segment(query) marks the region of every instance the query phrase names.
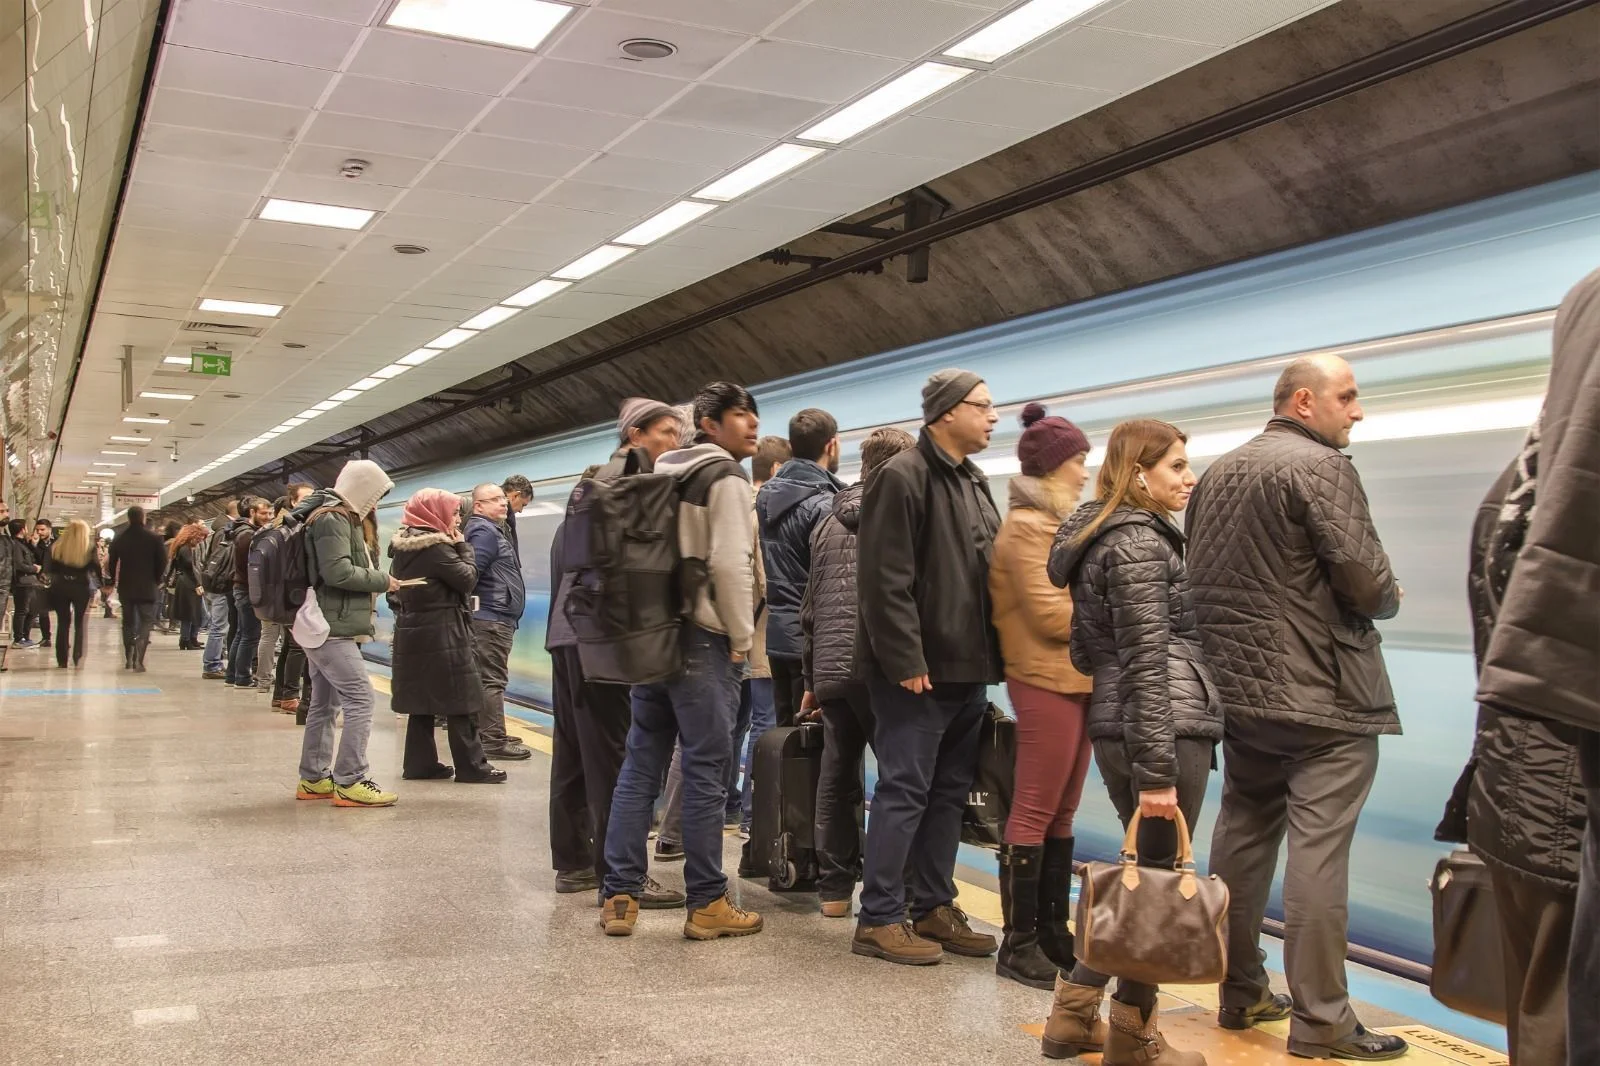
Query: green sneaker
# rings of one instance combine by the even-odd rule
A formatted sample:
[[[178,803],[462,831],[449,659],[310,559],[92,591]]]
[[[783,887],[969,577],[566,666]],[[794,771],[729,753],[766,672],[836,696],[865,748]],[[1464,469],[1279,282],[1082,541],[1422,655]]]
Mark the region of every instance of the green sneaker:
[[[376,783],[368,779],[363,779],[348,786],[340,785],[334,787],[334,805],[344,807],[387,807],[395,804],[398,799],[398,794],[382,791]]]
[[[313,800],[330,799],[334,797],[336,786],[331,778],[324,778],[314,782],[303,779],[299,781],[295,796],[297,800]]]

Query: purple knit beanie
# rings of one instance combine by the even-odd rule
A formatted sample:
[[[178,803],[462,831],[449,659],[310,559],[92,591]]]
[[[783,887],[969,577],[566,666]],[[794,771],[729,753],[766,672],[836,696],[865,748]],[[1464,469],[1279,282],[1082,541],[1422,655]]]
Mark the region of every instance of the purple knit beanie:
[[[1023,474],[1032,477],[1046,476],[1077,454],[1090,452],[1090,443],[1082,430],[1064,418],[1047,415],[1046,407],[1036,402],[1027,404],[1021,413],[1020,419],[1024,429],[1018,444],[1017,452]]]

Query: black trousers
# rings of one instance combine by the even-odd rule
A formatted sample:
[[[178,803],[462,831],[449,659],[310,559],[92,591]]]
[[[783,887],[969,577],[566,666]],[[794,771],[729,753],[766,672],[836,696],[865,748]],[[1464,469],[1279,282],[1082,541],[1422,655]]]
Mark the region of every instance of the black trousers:
[[[625,685],[584,681],[581,686],[581,712],[575,716],[587,803],[590,818],[593,862],[596,874],[603,880],[609,871],[604,854],[613,796],[624,760],[632,716],[630,688]]]
[[[412,715],[408,717],[403,760],[403,773],[407,775],[425,775],[439,764],[433,715]],[[446,718],[448,741],[457,772],[485,772],[491,767],[478,739],[474,717],[470,715],[451,715]]]
[[[1600,1000],[1600,732],[1585,732],[1580,743],[1580,767],[1582,780],[1587,790],[1587,822],[1582,849],[1580,879],[1569,959],[1568,980],[1568,1001],[1569,1061],[1574,1065],[1600,1062],[1600,1011],[1594,1008]]]
[[[773,694],[776,725],[782,727],[793,726],[796,722],[803,699],[805,688],[802,659],[778,656],[769,656],[773,687]]]
[[[1566,1061],[1567,1039],[1568,950],[1571,943],[1576,894],[1571,888],[1563,889],[1545,880],[1494,865],[1489,867],[1500,930],[1506,992],[1507,1032],[1511,1063],[1559,1066]]]
[[[816,800],[815,827],[819,865],[818,894],[822,902],[850,899],[861,876],[864,833],[864,754],[875,733],[875,721],[866,684],[852,684],[844,694],[821,700],[824,746]]]
[[[42,633],[41,641],[46,643],[51,640],[51,624],[47,598],[49,589],[39,586],[13,586],[12,594],[13,616],[13,642],[29,638],[36,617]]]
[[[596,845],[585,779],[582,738],[578,728],[578,718],[585,713],[581,663],[577,647],[552,648],[554,728],[549,803],[550,842],[553,868],[559,872],[575,872],[594,867],[597,848],[603,849],[603,836]]]
[[[69,592],[58,590],[53,598],[53,605],[56,616],[55,651],[58,665],[64,667],[68,664],[68,651],[69,633],[71,638],[73,663],[81,662],[84,656],[86,628],[86,612],[91,596],[91,590],[85,587]]]
[[[309,705],[310,682],[304,650],[297,643],[289,626],[283,627],[283,643],[275,665],[273,700],[299,699]]]
[[[223,651],[225,658],[225,671],[230,678],[233,676],[233,648],[238,622],[237,608],[232,593],[232,587],[230,585],[221,592],[227,602],[228,623]]]

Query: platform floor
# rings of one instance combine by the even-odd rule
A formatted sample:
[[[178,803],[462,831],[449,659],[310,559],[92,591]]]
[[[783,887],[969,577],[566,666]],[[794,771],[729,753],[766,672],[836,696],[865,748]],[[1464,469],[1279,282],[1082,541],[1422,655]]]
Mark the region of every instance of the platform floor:
[[[510,765],[504,787],[399,781],[400,735],[381,695],[370,753],[376,779],[403,797],[391,810],[352,810],[292,800],[300,734],[291,717],[270,712],[266,698],[200,680],[199,652],[177,652],[175,637],[156,635],[145,675],[121,671],[118,623],[93,619],[85,668],[59,671],[49,650],[12,649],[0,682],[0,1064],[428,1063],[915,1064],[1040,1061],[1037,1038],[1050,995],[995,978],[991,961],[951,958],[938,967],[910,970],[848,954],[851,923],[820,918],[810,897],[784,898],[735,880],[741,903],[764,914],[767,929],[756,937],[700,945],[681,938],[681,912],[646,912],[633,939],[608,939],[597,933],[591,895],[555,895],[546,835],[548,756]],[[1213,1066],[1299,1062],[1284,1052],[1286,1023],[1238,1036],[1214,1027],[1214,989],[1179,988],[1165,999],[1165,1027],[1175,1044],[1208,1050]],[[1369,1001],[1358,1006],[1366,1022],[1424,1038],[1402,1062],[1493,1065],[1504,1055]],[[1426,990],[1364,971],[1357,990],[1385,1002],[1415,1004]],[[975,917],[998,923],[998,900],[972,876],[961,898]],[[511,725],[547,754],[548,735],[519,717]],[[659,879],[681,885],[680,866],[654,869]],[[736,864],[738,839],[728,838],[728,869]]]

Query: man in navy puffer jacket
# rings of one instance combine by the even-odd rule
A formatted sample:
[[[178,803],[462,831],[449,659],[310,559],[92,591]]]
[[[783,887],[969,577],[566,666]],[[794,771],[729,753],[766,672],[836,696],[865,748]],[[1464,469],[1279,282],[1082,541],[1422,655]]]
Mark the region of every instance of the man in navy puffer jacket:
[[[814,529],[833,510],[834,496],[844,485],[835,475],[840,460],[836,420],[824,410],[806,409],[797,413],[789,423],[789,439],[793,455],[758,492],[755,505],[767,582],[767,651],[771,666],[777,725],[792,725],[796,719],[805,689],[802,664],[803,644],[800,615],[811,563],[811,536]]]
[[[479,579],[474,590],[478,603],[472,619],[475,654],[483,685],[482,704],[478,717],[479,738],[488,756],[500,760],[531,759],[531,751],[511,738],[505,730],[504,693],[508,680],[509,655],[525,604],[525,588],[516,546],[505,526],[508,509],[506,495],[500,485],[486,484],[474,488],[472,500],[473,512],[465,525],[465,538],[474,554]]]

